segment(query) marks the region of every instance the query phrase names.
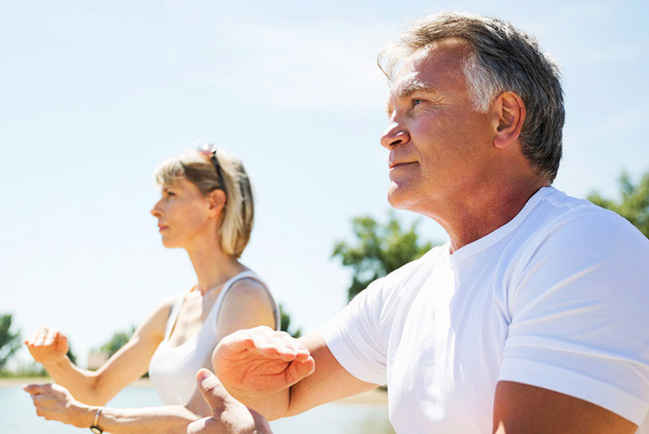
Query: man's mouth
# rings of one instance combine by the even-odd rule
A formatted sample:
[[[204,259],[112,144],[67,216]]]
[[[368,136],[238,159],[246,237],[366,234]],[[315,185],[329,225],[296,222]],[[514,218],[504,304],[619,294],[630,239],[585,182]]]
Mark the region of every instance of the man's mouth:
[[[389,169],[399,168],[400,167],[404,167],[408,165],[415,164],[416,162],[412,161],[414,162],[390,162],[389,165]]]

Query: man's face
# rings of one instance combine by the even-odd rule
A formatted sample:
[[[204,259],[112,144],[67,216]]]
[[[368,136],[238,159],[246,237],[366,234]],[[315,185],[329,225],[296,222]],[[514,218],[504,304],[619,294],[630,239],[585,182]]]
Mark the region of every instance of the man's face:
[[[381,144],[390,151],[389,160],[389,175],[391,182],[388,194],[389,201],[395,208],[408,209],[433,217],[439,215],[443,208],[453,201],[467,201],[480,185],[488,180],[489,159],[493,157],[493,126],[488,114],[479,112],[474,108],[462,66],[463,58],[470,50],[463,41],[448,39],[439,42],[430,48],[416,52],[402,66],[392,86],[387,107],[389,119],[388,127],[381,137]]]

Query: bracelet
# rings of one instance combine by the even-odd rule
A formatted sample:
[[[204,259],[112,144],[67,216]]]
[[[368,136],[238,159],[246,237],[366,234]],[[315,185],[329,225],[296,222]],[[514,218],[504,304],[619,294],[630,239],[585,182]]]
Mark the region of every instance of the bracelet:
[[[89,429],[95,434],[103,434],[103,430],[98,424],[98,422],[99,416],[103,409],[103,407],[99,407],[96,413],[93,425]]]

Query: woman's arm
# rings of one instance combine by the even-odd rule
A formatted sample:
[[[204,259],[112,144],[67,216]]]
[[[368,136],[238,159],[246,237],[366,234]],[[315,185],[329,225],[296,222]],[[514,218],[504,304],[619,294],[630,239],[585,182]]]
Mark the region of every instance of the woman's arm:
[[[185,434],[189,424],[209,414],[209,408],[201,397],[201,401],[191,402],[185,406],[164,406],[144,408],[124,409],[106,407],[102,409],[96,424],[108,433],[121,434],[150,433],[180,433]],[[89,428],[94,424],[95,418],[100,407],[84,404],[73,398],[69,391],[59,385],[45,384],[43,385],[30,385],[25,387],[25,391],[30,393],[38,415],[48,420],[55,420],[81,428]]]
[[[166,406],[131,409],[105,408],[101,411],[98,424],[104,431],[117,434],[144,433],[185,433],[189,424],[210,415],[211,411],[201,393],[197,388],[186,406]],[[221,336],[236,330],[263,324],[274,327],[275,321],[273,309],[268,293],[262,285],[253,281],[246,280],[236,283],[226,295],[220,311],[217,326]],[[25,389],[32,397],[38,415],[50,420],[56,420],[79,427],[87,428],[91,426],[99,407],[84,404],[75,399],[72,394],[59,385],[29,385]],[[116,352],[117,360],[107,364],[98,372],[109,373],[125,360],[125,355],[118,356]],[[211,350],[202,364],[206,367],[211,367]],[[128,356],[128,344],[123,348]]]
[[[26,341],[27,346],[34,359],[43,365],[55,382],[69,390],[73,397],[82,402],[93,405],[102,405],[107,402],[124,387],[142,376],[147,371],[150,360],[157,347],[162,340],[171,305],[171,300],[167,300],[159,305],[153,313],[134,333],[129,342],[116,353],[97,371],[88,371],[75,366],[66,355],[68,349],[67,338],[56,330],[43,331],[39,330]]]
[[[210,415],[210,408],[202,396],[201,392],[197,389],[186,405],[172,405],[142,408],[134,408],[128,409],[108,407],[103,407],[96,423],[106,432],[117,434],[146,433],[180,433],[185,434],[189,424]],[[99,406],[85,404],[74,398],[68,390],[59,385],[43,384],[45,385],[27,385],[24,390],[30,394],[38,415],[48,420],[55,420],[81,428],[88,428],[93,425]],[[211,361],[211,353],[203,360],[203,365],[209,365]]]

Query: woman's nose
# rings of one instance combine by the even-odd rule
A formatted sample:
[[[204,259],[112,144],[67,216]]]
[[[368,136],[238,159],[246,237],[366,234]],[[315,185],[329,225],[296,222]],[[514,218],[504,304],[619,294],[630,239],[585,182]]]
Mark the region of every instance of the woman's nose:
[[[159,218],[162,214],[159,208],[160,206],[160,202],[162,201],[158,201],[150,211],[153,216],[157,218]]]

